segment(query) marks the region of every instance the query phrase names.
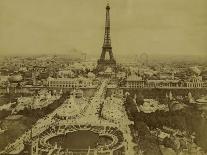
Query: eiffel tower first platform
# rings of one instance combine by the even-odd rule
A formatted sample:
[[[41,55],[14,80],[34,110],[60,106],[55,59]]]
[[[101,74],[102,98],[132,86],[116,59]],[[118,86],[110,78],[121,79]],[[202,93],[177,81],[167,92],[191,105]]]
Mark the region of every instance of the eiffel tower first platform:
[[[110,32],[110,9],[109,2],[106,7],[106,16],[105,27],[104,42],[102,48],[102,52],[100,58],[97,63],[97,70],[100,71],[104,71],[109,67],[113,69],[111,70],[114,70],[116,65],[116,62],[113,55],[111,43]],[[106,59],[106,54],[109,54],[109,59]]]

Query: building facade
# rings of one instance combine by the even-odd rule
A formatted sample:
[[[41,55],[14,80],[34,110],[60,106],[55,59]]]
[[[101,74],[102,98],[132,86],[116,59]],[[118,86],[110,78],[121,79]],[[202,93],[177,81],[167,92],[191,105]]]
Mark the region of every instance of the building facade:
[[[155,80],[144,80],[140,77],[136,75],[130,75],[132,76],[128,76],[125,81],[125,87],[128,88],[207,88],[207,82],[203,81],[201,76],[192,76],[187,80],[176,80],[178,79],[171,80],[167,79],[165,80],[161,79]]]
[[[51,78],[51,77],[47,79],[47,85],[48,87],[59,88],[89,88],[94,86],[93,80],[86,78]]]

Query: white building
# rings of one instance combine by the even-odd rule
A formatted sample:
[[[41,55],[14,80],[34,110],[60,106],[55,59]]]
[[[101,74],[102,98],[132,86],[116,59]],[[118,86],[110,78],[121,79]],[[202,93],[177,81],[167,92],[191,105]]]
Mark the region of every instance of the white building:
[[[61,88],[85,88],[92,87],[93,85],[93,81],[91,79],[85,78],[53,78],[49,77],[47,80],[47,83],[48,87]]]
[[[127,77],[126,82],[126,87],[129,88],[143,88],[144,86],[144,80],[142,79],[143,78],[136,75],[131,75]]]
[[[179,80],[148,80],[147,79],[146,84],[145,86],[151,88],[173,88],[180,87]]]
[[[136,75],[132,75],[128,77],[127,77],[126,81],[126,85],[124,85],[128,88],[206,88],[207,86],[206,82],[202,81],[202,77],[200,76],[193,76],[189,78],[189,80],[184,81],[172,79],[168,79],[162,80],[164,79],[154,80],[145,80],[147,81],[142,80],[142,78]]]
[[[203,86],[202,76],[194,76],[196,75],[192,76],[189,80],[189,81],[186,82],[186,87],[191,88],[202,88]]]

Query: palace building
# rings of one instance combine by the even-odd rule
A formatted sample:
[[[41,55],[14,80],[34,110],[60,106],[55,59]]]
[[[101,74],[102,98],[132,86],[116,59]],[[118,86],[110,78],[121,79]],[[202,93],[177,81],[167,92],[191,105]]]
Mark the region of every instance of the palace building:
[[[86,78],[51,78],[50,76],[47,80],[47,83],[48,87],[61,88],[89,88],[93,86],[94,84],[93,85],[93,80]]]

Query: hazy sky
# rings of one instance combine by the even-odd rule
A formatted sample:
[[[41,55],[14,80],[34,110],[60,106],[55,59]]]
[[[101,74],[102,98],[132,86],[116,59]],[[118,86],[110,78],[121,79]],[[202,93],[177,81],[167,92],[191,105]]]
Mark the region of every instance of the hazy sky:
[[[26,53],[63,53],[69,49],[76,48],[88,53],[92,53],[96,54],[101,53],[101,48],[103,43],[105,15],[105,10],[106,0],[0,0],[0,53],[9,53],[7,54],[17,53],[21,54]],[[117,55],[120,53],[136,53],[145,52],[154,54],[158,53],[167,54],[207,54],[207,0],[113,0],[110,2],[111,8],[111,33],[113,52]]]

